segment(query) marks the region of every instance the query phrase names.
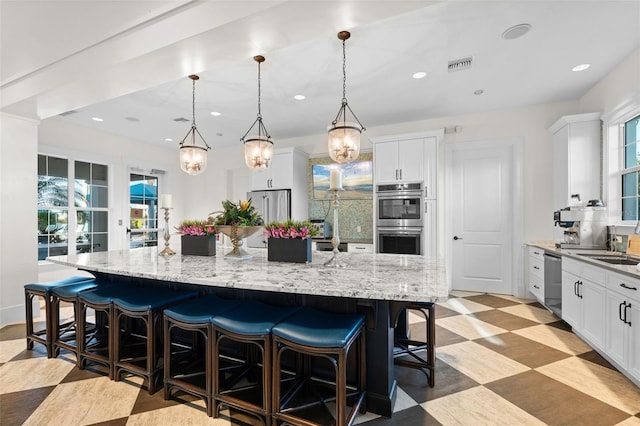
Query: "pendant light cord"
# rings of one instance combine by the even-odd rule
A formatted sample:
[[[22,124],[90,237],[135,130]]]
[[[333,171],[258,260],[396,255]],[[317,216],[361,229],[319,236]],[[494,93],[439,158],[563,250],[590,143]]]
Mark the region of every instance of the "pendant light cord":
[[[342,40],[343,60],[343,91],[342,102],[346,104],[346,53],[345,40]]]
[[[261,119],[261,69],[260,62],[258,62],[258,114],[257,112],[258,119]]]
[[[195,79],[192,79],[192,127],[196,129],[195,112]]]

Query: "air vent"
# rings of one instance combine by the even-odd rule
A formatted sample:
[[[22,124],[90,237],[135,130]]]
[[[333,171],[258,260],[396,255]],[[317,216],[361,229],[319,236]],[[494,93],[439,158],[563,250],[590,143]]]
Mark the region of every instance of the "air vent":
[[[188,119],[183,117],[181,117],[173,119],[174,122],[186,122],[190,121]]]
[[[59,116],[63,116],[64,117],[77,113],[77,111],[73,110],[69,110],[71,111],[64,112],[59,114]]]
[[[472,65],[473,57],[469,57],[465,58],[454,60],[448,62],[448,72],[460,71],[463,70],[470,69]]]

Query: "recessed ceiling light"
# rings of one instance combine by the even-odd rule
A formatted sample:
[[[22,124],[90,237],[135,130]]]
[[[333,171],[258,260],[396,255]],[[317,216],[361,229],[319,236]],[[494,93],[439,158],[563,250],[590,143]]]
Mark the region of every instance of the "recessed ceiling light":
[[[171,138],[165,138],[164,141],[169,142],[173,142],[173,139]]]
[[[506,30],[502,33],[501,37],[506,40],[511,40],[519,38],[523,36],[529,32],[532,28],[530,24],[523,23],[525,24],[519,24],[511,27]]]
[[[420,71],[422,72],[417,72],[412,75],[413,78],[416,79],[420,79],[425,77],[426,76],[426,72]]]
[[[96,117],[92,117],[92,120],[98,122],[103,122],[104,120],[102,118]]]
[[[215,111],[213,111],[209,113],[213,116],[220,116],[221,114],[222,113]]]
[[[583,71],[589,68],[590,66],[590,64],[588,64],[584,63],[586,64],[581,64],[576,66],[572,68],[572,71],[576,72]]]
[[[303,100],[307,97],[305,95],[299,94],[297,95],[295,95],[294,98],[296,100]]]
[[[476,90],[472,93],[475,95],[481,95],[485,92],[481,89],[477,89],[479,90]]]
[[[125,120],[132,122],[139,122],[140,120],[139,118],[135,117],[125,117]]]

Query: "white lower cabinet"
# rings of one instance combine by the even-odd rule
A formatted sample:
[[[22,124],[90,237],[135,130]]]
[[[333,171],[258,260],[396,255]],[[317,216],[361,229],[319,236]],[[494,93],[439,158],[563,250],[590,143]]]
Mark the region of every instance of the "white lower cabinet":
[[[528,256],[529,263],[529,291],[540,303],[544,303],[544,250],[537,247],[533,247],[529,246],[529,258]]]
[[[605,278],[603,269],[569,259],[563,259],[562,292],[562,318],[571,325],[575,332],[580,335],[594,347],[600,349],[604,349],[604,337],[605,327],[604,323],[605,313]]]
[[[605,354],[629,375],[640,387],[640,281],[625,275],[609,272],[607,276],[606,310],[605,327]]]

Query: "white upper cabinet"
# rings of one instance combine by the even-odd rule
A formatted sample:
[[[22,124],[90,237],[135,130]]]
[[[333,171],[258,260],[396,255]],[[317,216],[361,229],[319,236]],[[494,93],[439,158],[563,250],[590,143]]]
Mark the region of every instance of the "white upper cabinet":
[[[579,194],[581,202],[585,204],[588,200],[601,198],[601,145],[602,135],[600,113],[583,114],[566,116],[561,118],[548,129],[552,133],[553,153],[553,184],[554,192],[553,205],[554,211],[568,206],[572,195]]]
[[[426,134],[404,135],[381,137],[371,139],[374,146],[374,180],[376,184],[406,182],[424,182],[425,192],[425,198],[436,199],[437,165],[437,148],[438,142],[442,137],[443,131]]]
[[[291,149],[274,149],[270,166],[266,169],[260,170],[254,170],[252,173],[252,190],[265,190],[292,189],[295,179],[307,181],[307,166],[308,158],[297,150]]]

